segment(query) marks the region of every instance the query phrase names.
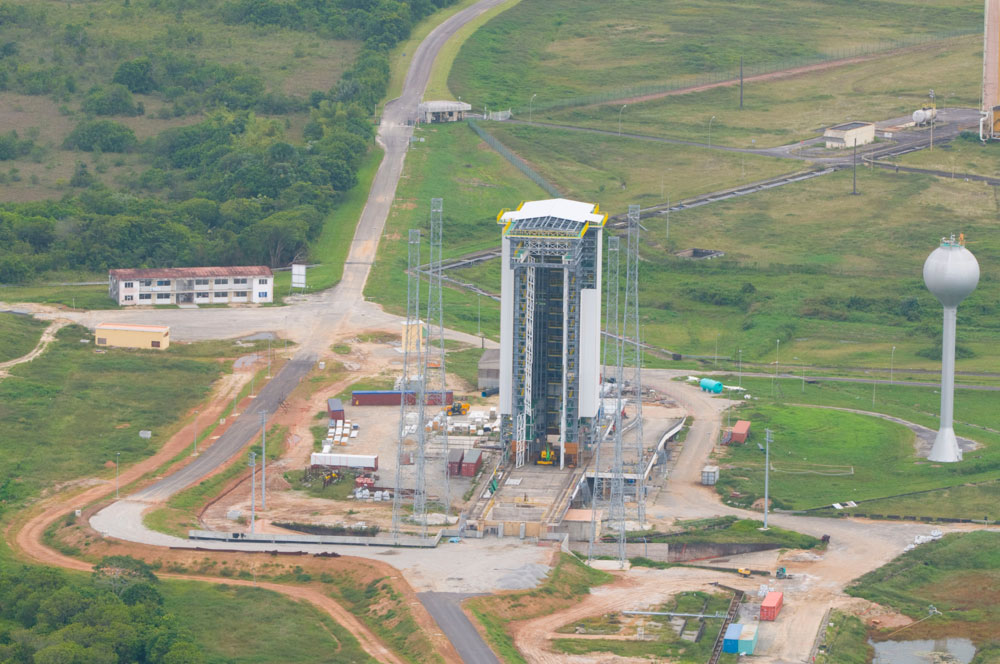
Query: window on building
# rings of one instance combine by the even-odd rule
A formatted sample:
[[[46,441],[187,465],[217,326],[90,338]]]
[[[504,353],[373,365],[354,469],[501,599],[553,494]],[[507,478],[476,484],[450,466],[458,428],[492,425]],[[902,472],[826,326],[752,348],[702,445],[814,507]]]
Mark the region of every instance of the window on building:
[[[215,295],[216,298],[227,298],[228,296],[228,292],[223,291],[221,292],[216,292]]]
[[[150,300],[151,298],[152,297],[150,293],[140,293],[139,298],[141,300]]]
[[[97,344],[100,345],[106,345],[107,343],[106,338],[97,337]]]
[[[152,284],[152,280],[148,279],[139,280],[140,286],[145,287],[150,287]]]
[[[133,295],[125,295],[124,297],[124,301],[133,301],[134,297]]]
[[[160,348],[160,341],[151,341],[151,347],[154,348]]]
[[[160,279],[162,280],[157,280],[156,285],[159,286],[169,286],[171,282],[169,281],[171,280],[164,279]]]
[[[206,299],[210,296],[208,292],[198,292],[200,293],[196,293],[196,298],[202,299]]]
[[[259,285],[267,285],[268,283],[268,279],[264,278],[258,280]]]
[[[248,293],[247,291],[237,291],[233,293],[235,297],[247,297]]]
[[[236,285],[243,285],[247,284],[247,278],[234,278],[233,280],[233,284]]]
[[[260,291],[262,292],[258,292],[258,297],[261,298],[266,298],[268,294],[267,293],[266,291]]]
[[[169,300],[170,298],[171,297],[169,293],[157,293],[157,300]]]
[[[195,281],[195,285],[198,286],[206,286],[210,283],[208,279],[196,279]]]
[[[224,278],[217,278],[213,281],[215,285],[227,285],[228,283],[228,279]]]
[[[124,288],[129,289],[134,288],[134,282],[128,281],[129,282],[124,282]]]

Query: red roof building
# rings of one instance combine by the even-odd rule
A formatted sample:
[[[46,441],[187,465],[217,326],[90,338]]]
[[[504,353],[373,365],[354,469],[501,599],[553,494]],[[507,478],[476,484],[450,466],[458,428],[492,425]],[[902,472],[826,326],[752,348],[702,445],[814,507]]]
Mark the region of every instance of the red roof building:
[[[116,269],[109,270],[109,294],[120,306],[147,305],[188,305],[230,303],[269,303],[273,301],[273,274],[270,268],[265,266],[229,266],[223,267]]]

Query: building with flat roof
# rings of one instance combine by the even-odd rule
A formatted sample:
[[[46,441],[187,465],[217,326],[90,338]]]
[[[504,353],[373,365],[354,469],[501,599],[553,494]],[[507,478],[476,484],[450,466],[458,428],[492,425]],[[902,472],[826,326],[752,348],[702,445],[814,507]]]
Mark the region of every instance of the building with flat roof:
[[[852,148],[856,145],[859,146],[874,142],[875,138],[875,123],[855,121],[832,126],[826,129],[824,136],[827,148]]]
[[[95,345],[103,347],[136,348],[165,350],[170,346],[169,326],[113,323],[100,323],[95,329]]]
[[[502,227],[500,390],[501,439],[505,449],[514,451],[515,466],[538,460],[541,452],[559,452],[558,466],[563,467],[565,454],[574,454],[580,442],[585,441],[599,410],[600,333],[602,241],[607,216],[594,204],[562,199],[523,202],[516,210],[501,210],[496,219]]]
[[[142,305],[260,303],[273,303],[273,274],[270,268],[263,266],[231,266],[225,267],[160,268],[144,269],[109,269],[109,295],[120,306]]]
[[[418,113],[419,121],[424,123],[447,122],[451,122],[460,121],[465,119],[465,114],[472,109],[470,104],[459,101],[431,101],[418,104]]]

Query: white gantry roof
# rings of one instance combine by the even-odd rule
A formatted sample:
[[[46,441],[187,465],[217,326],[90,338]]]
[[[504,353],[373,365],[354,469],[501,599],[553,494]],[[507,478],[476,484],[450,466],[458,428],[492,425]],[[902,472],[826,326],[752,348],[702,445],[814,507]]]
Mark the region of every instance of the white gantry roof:
[[[418,104],[418,112],[447,112],[468,111],[473,107],[468,103],[457,101],[429,101]]]
[[[523,235],[582,236],[591,224],[603,226],[608,216],[599,211],[599,205],[560,198],[536,201],[523,202],[516,210],[502,210],[498,216],[497,221],[505,226],[504,235]]]

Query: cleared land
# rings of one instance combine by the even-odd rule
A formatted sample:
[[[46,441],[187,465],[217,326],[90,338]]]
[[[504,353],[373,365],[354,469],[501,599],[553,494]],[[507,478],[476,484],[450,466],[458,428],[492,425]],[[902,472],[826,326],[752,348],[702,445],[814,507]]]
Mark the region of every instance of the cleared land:
[[[648,101],[630,102],[621,115],[623,132],[675,138],[743,148],[785,145],[820,135],[825,127],[849,120],[876,121],[908,115],[928,102],[928,89],[934,87],[939,107],[978,106],[981,82],[982,39],[976,35],[939,41],[860,63],[840,66],[787,78],[748,82],[744,87],[744,108],[740,111],[738,85],[674,95]],[[534,120],[616,130],[621,103],[532,112]]]
[[[983,531],[965,534],[952,534],[903,554],[889,564],[863,576],[846,589],[848,593],[891,607],[915,620],[927,617],[927,606],[931,604],[944,613],[906,629],[907,638],[934,638],[952,636],[967,636],[979,647],[990,646],[995,656],[996,636],[1000,631],[1000,607],[995,589],[1000,582],[1000,556],[998,552],[1000,533]],[[883,630],[874,634],[875,639],[885,638],[890,630]],[[988,658],[981,661],[994,661]]]
[[[27,316],[7,313],[0,313],[0,354],[0,362],[15,359],[29,353],[37,345],[42,333],[46,327],[46,323]]]
[[[569,198],[599,203],[602,209],[612,214],[623,214],[629,204],[637,203],[645,207],[685,198],[804,169],[804,165],[795,161],[735,153],[713,151],[690,146],[655,143],[624,137],[599,135],[566,130],[490,122],[485,129],[525,160],[543,177]],[[603,128],[614,131],[613,123]]]
[[[981,33],[981,13],[978,6],[945,1],[932,4],[893,0],[869,3],[862,14],[851,3],[828,3],[805,0],[782,0],[748,8],[719,0],[701,0],[666,7],[656,0],[642,0],[621,6],[594,0],[527,0],[490,21],[466,42],[448,80],[451,91],[477,106],[526,108],[532,94],[539,93],[536,103],[625,87],[670,82],[722,70],[736,73],[741,55],[747,67],[775,64],[795,58],[820,58],[853,49],[877,49],[882,41],[950,32]],[[849,23],[854,28],[847,32],[842,27]]]

